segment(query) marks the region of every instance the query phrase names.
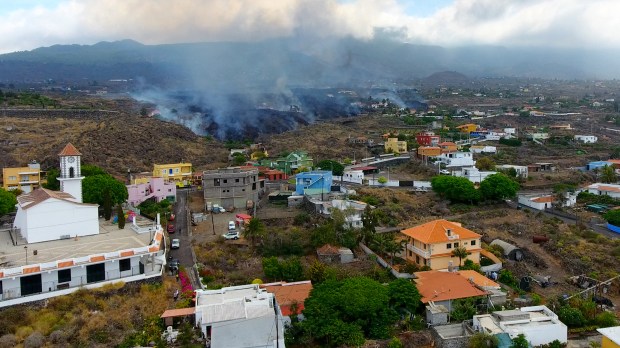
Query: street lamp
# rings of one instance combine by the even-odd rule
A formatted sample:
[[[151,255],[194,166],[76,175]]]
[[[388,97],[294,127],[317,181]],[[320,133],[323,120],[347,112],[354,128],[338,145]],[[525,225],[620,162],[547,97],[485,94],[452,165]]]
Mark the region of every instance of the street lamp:
[[[28,265],[28,246],[24,246],[26,259],[26,265]]]

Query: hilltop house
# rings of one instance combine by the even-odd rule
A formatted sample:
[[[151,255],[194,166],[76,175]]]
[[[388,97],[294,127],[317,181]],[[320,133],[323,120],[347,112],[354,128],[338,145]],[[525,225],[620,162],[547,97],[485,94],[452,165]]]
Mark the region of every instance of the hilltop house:
[[[452,173],[453,176],[462,177],[466,178],[475,184],[479,184],[489,176],[498,173],[494,171],[480,171],[477,167],[471,166],[473,167],[464,167],[454,171]]]
[[[385,152],[388,153],[394,152],[399,153],[406,153],[407,151],[407,142],[405,141],[399,141],[398,138],[389,138],[385,141],[384,146]]]
[[[331,188],[333,179],[332,171],[312,171],[310,172],[305,172],[299,173],[295,176],[296,184],[295,194],[300,195],[322,195],[331,192]]]
[[[609,196],[613,198],[620,198],[620,185],[614,184],[595,183],[586,187],[587,192],[592,194],[599,195],[605,195]]]
[[[497,148],[495,146],[483,145],[472,145],[470,148],[470,152],[479,154],[482,153],[495,153],[497,152]]]
[[[5,168],[2,169],[3,186],[4,190],[11,190],[18,189],[25,193],[28,193],[39,187],[46,182],[45,176],[45,172],[42,172],[40,168],[40,164],[35,161],[31,161],[27,167]]]
[[[434,132],[422,132],[416,135],[416,142],[421,146],[438,146],[438,145],[440,141],[440,136],[435,134]]]
[[[176,163],[174,164],[155,164],[153,171],[153,177],[162,177],[165,181],[174,182],[178,186],[182,187],[190,185],[192,180],[192,163]]]
[[[277,310],[274,294],[262,288],[257,284],[244,285],[227,287],[215,290],[197,290],[195,305],[195,326],[200,328],[211,348],[243,348],[247,347],[262,348],[285,347],[284,340],[284,319],[281,312]]]
[[[452,142],[443,142],[438,144],[441,150],[441,153],[447,153],[456,152],[458,149],[456,143]]]
[[[290,175],[296,171],[302,168],[311,168],[313,165],[313,159],[308,156],[307,152],[301,151],[294,151],[287,155],[287,156],[276,159],[275,167],[279,170],[284,172],[285,174]]]
[[[507,165],[498,165],[496,166],[496,170],[503,172],[505,172],[510,171],[514,169],[516,176],[522,178],[527,178],[528,176],[528,166],[509,165],[505,164]]]
[[[141,183],[126,185],[128,192],[128,198],[127,203],[133,206],[136,206],[145,201],[152,198],[157,202],[161,202],[162,200],[167,199],[173,202],[176,200],[176,190],[177,188],[175,184],[171,182],[167,182],[161,177],[149,177],[143,179]]]
[[[428,222],[424,224],[403,230],[400,233],[405,237],[407,242],[405,254],[406,260],[414,262],[421,266],[427,266],[434,270],[448,269],[451,264],[458,264],[459,260],[452,255],[452,251],[458,247],[465,247],[470,254],[466,257],[475,263],[479,263],[481,246],[481,235],[474,232],[463,227],[458,223],[441,219]]]
[[[81,153],[70,143],[60,153],[60,175],[61,191],[38,189],[18,197],[17,211],[12,231],[1,236],[0,251],[4,256],[3,265],[0,269],[0,307],[40,300],[73,292],[81,288],[99,287],[117,281],[129,282],[161,276],[165,262],[163,231],[158,221],[140,225],[134,220],[130,228],[122,230],[108,222],[98,218],[98,205],[82,203]]]
[[[439,156],[437,158],[439,162],[446,165],[446,167],[473,167],[475,164],[472,153],[468,152],[451,152],[449,153],[443,153]]]

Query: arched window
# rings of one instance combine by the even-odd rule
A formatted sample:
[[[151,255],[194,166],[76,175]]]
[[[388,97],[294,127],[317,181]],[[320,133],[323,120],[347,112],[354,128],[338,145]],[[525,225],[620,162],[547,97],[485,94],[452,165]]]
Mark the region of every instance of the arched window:
[[[69,170],[69,176],[70,178],[74,178],[75,176],[75,169],[72,167],[70,167]]]

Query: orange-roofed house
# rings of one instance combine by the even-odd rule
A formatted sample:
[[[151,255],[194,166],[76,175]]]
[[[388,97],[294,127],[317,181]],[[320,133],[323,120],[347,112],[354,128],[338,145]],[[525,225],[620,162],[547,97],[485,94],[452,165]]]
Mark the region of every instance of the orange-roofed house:
[[[259,285],[259,286],[267,291],[274,294],[282,316],[288,317],[292,315],[301,314],[304,308],[304,301],[308,298],[313,287],[311,281],[302,281],[289,283],[285,282],[278,282]]]
[[[435,157],[440,156],[442,151],[440,147],[436,146],[435,147],[431,146],[422,146],[418,148],[418,157],[422,158],[425,157]]]
[[[455,152],[458,150],[457,145],[453,142],[443,142],[438,144],[441,150],[441,153],[446,153]]]
[[[484,296],[488,295],[488,292],[477,287],[475,283],[471,282],[466,278],[455,272],[429,271],[424,272],[416,272],[414,280],[416,286],[421,296],[421,302],[425,304],[432,302],[436,305],[443,305],[450,309],[452,300],[475,297]]]
[[[465,247],[470,254],[466,257],[475,263],[479,263],[480,259],[481,241],[481,235],[463,227],[460,223],[448,221],[444,219],[429,222],[413,227],[407,229],[401,230],[401,234],[404,235],[407,241],[405,254],[407,260],[415,263],[421,266],[427,266],[434,270],[447,269],[450,265],[459,266],[459,258],[452,256],[452,251],[458,247]]]

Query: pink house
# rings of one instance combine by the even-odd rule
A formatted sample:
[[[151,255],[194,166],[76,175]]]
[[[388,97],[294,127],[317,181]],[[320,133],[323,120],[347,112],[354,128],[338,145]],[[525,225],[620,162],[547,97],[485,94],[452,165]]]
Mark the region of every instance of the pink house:
[[[149,177],[145,183],[139,183],[130,185],[126,185],[128,192],[128,198],[127,202],[132,206],[136,206],[148,199],[154,197],[157,203],[169,197],[171,201],[176,201],[176,186],[174,182],[165,182],[162,177]]]

